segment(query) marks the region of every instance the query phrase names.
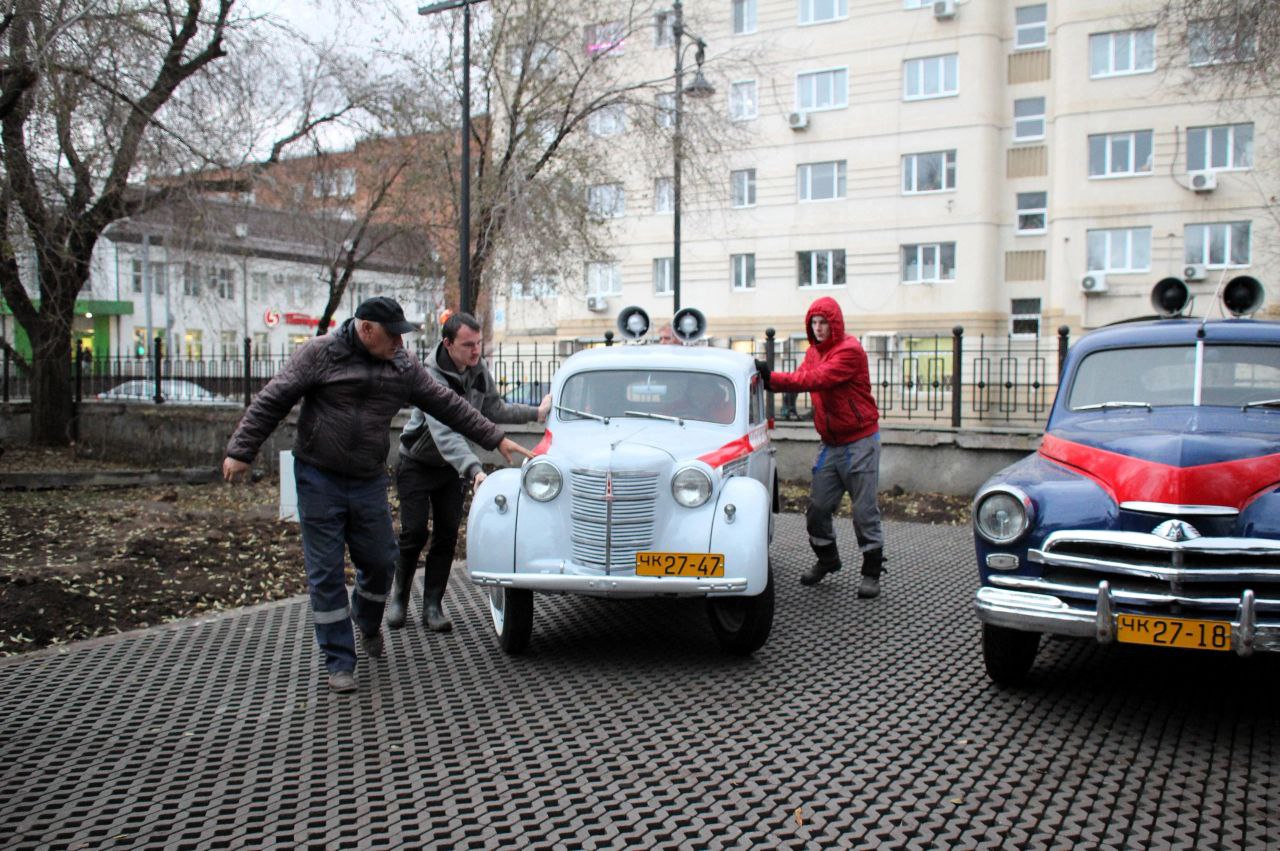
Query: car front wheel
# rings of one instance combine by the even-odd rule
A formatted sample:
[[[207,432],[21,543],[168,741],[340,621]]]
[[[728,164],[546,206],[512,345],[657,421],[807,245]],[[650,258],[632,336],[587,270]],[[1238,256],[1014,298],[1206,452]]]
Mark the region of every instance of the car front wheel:
[[[510,654],[518,654],[527,648],[532,634],[533,614],[533,592],[526,589],[516,589],[497,586],[489,588],[489,607],[495,633],[503,650]]]
[[[752,596],[708,598],[707,606],[710,623],[722,650],[733,655],[749,655],[764,645],[771,630],[774,611],[774,587],[772,570],[770,566],[766,587],[760,595]]]
[[[1024,680],[1032,667],[1038,650],[1040,639],[1039,633],[1016,630],[984,623],[982,635],[983,656],[987,672],[991,680],[1000,685],[1016,685]]]

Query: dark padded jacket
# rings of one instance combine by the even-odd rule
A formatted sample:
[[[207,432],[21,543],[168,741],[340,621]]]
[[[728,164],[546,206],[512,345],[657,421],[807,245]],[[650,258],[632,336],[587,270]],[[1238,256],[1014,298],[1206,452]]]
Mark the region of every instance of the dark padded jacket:
[[[391,361],[373,358],[356,337],[354,320],[349,319],[334,332],[307,342],[290,357],[281,371],[254,398],[227,445],[226,456],[251,463],[265,440],[299,400],[303,401],[293,450],[295,457],[318,468],[353,478],[372,478],[385,473],[392,417],[408,404],[420,408],[487,449],[497,448],[505,434],[454,392],[430,377],[423,366],[401,349]]]
[[[810,345],[799,368],[791,373],[772,372],[769,387],[774,392],[810,392],[814,411],[814,424],[823,442],[835,446],[846,444],[878,432],[879,411],[871,389],[868,359],[859,341],[846,333],[842,311],[836,301],[829,297],[821,297],[813,302],[806,315],[805,326]],[[811,322],[814,315],[824,316],[830,327],[830,336],[820,344],[814,339]]]

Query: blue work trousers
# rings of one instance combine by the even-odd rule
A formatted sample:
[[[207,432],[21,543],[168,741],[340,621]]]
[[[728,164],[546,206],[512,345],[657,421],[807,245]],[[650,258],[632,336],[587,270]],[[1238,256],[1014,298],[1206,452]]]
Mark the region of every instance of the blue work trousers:
[[[302,541],[317,643],[325,658],[325,666],[329,673],[355,669],[356,657],[352,620],[366,634],[372,635],[380,629],[386,598],[398,551],[387,494],[388,480],[385,474],[372,478],[352,478],[328,472],[295,459],[295,474]],[[348,598],[344,569],[344,545],[357,572],[354,590]]]

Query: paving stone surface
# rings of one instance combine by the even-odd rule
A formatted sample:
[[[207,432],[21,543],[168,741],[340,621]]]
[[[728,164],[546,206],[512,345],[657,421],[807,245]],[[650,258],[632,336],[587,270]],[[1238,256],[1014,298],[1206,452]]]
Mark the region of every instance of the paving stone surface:
[[[1047,641],[1027,687],[1000,690],[984,675],[971,601],[976,578],[968,529],[886,523],[890,571],[880,600],[857,601],[854,564],[812,590],[796,582],[809,560],[801,517],[782,516],[773,548],[779,602],[771,641],[750,660],[720,654],[699,602],[537,597],[533,646],[524,657],[505,657],[492,637],[485,600],[456,570],[447,601],[456,625],[451,635],[425,634],[414,622],[389,634],[387,659],[360,661],[358,695],[327,693],[304,599],[81,645],[68,652],[0,661],[0,845],[6,848],[511,847],[1279,848],[1280,844],[1280,727],[1274,684],[1280,681],[1280,660]],[[850,529],[841,523],[842,552],[853,553]]]

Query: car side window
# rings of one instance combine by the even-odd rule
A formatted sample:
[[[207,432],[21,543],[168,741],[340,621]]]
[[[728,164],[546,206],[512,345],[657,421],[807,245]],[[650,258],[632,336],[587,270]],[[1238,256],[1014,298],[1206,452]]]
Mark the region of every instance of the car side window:
[[[763,422],[765,406],[764,407],[763,386],[758,374],[752,376],[750,385],[749,424],[756,425]]]

